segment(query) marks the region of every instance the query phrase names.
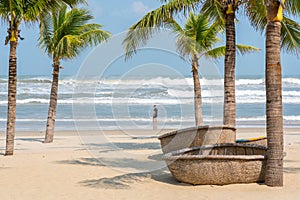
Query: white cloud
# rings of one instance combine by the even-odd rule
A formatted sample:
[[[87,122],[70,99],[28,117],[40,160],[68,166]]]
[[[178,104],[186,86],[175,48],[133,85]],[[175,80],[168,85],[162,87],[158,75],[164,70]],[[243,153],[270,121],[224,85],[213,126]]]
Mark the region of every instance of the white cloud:
[[[132,3],[132,6],[134,13],[141,15],[139,14],[144,14],[148,12],[150,10],[148,6],[144,5],[144,3],[140,1],[136,1]]]

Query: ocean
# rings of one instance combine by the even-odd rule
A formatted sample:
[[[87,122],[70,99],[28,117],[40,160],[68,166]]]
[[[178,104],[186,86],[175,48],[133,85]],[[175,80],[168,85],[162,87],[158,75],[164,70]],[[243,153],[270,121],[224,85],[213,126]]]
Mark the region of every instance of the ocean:
[[[177,78],[163,77],[135,77],[124,79],[113,77],[102,79],[92,78],[83,80],[65,76],[60,78],[59,85],[59,96],[55,130],[89,130],[148,129],[152,129],[152,113],[154,103],[158,108],[158,124],[159,128],[175,129],[189,127],[194,125],[193,84],[192,77]],[[16,131],[45,131],[51,83],[51,76],[18,76]],[[265,85],[263,77],[245,76],[236,78],[237,123],[237,127],[265,127]],[[205,124],[222,124],[223,80],[209,79],[201,79],[203,102],[203,115]],[[283,77],[283,96],[284,126],[289,127],[300,127],[300,77]],[[0,130],[4,132],[6,128],[7,94],[7,77],[1,76],[0,81]]]

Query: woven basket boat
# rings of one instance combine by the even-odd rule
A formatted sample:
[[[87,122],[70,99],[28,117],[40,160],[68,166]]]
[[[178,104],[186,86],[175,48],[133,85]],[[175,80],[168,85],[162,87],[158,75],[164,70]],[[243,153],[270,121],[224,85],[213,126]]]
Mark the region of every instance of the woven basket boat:
[[[163,153],[167,153],[172,151],[190,147],[222,143],[236,143],[236,128],[231,126],[223,126],[201,126],[182,129],[170,132],[162,135],[158,137],[160,141]]]
[[[247,144],[236,144],[229,143],[225,144],[219,144],[188,148],[168,153],[163,156],[163,158],[166,162],[169,169],[173,176],[180,182],[192,184],[224,185],[238,183],[245,183],[264,182],[265,177],[266,159],[266,154],[267,148],[263,146]]]

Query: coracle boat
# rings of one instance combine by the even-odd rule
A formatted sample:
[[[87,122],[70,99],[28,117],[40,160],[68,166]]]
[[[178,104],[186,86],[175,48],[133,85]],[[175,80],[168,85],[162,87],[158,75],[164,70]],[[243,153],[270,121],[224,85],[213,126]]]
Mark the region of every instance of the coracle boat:
[[[238,183],[245,183],[264,182],[265,177],[266,159],[266,154],[267,148],[263,146],[247,144],[238,144],[228,143],[226,144],[218,144],[187,148],[180,150],[171,152],[164,155],[163,158],[166,162],[169,169],[173,176],[180,182],[194,184],[222,185]]]
[[[200,126],[183,129],[178,130],[167,133],[160,136],[158,138],[160,141],[163,153],[166,153],[177,150],[190,147],[206,145],[212,144],[227,143],[236,143],[236,128],[231,126],[227,126],[223,125],[224,126]]]

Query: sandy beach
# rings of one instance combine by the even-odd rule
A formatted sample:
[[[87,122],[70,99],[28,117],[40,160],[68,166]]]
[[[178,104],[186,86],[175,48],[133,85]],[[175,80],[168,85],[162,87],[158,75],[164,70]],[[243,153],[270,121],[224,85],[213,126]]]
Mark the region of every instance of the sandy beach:
[[[286,155],[284,159],[284,188],[271,188],[261,184],[238,184],[222,186],[209,185],[195,186],[177,182],[166,168],[161,168],[155,171],[140,169],[140,172],[135,172],[126,165],[125,159],[111,165],[98,159],[91,149],[82,144],[82,140],[86,144],[82,135],[94,137],[98,131],[81,131],[79,136],[76,131],[55,132],[54,144],[43,144],[44,132],[16,132],[15,155],[9,157],[3,156],[5,144],[5,133],[0,133],[0,147],[1,151],[0,160],[0,199],[6,200],[15,199],[19,200],[52,199],[131,199],[201,199],[271,199],[298,199],[300,194],[300,130],[295,128],[285,129],[285,150]],[[139,154],[148,155],[161,153],[159,142],[155,137],[151,137],[151,131],[142,131],[145,135],[137,136],[141,131],[135,130],[124,133],[120,131],[108,131],[104,132],[110,142],[118,145],[120,151],[129,152],[139,158]],[[264,129],[257,128],[247,129],[238,129],[237,139],[264,135]],[[107,148],[95,142],[97,146],[96,153]],[[148,162],[141,157],[136,163]],[[158,134],[168,131],[164,130]]]

